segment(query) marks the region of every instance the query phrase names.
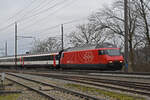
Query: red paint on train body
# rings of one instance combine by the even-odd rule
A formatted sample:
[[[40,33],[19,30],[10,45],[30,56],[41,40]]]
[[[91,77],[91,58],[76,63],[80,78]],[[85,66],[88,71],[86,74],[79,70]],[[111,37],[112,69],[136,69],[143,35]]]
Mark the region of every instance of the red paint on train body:
[[[53,55],[53,67],[56,67],[56,61],[55,56],[57,55]]]
[[[115,69],[113,70],[119,69],[117,70],[121,69],[124,61],[123,57],[120,52],[119,49],[120,48],[98,48],[100,49],[95,49],[85,50],[75,51],[63,52],[63,54],[60,60],[61,67],[67,68],[71,67],[69,68],[76,68],[80,67],[82,70],[82,66],[83,68],[92,69]]]

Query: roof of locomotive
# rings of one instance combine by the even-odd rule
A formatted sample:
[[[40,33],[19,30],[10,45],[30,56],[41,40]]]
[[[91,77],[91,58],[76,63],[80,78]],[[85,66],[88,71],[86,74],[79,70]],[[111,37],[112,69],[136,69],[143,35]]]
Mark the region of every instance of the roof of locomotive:
[[[78,51],[85,50],[99,49],[102,48],[117,48],[117,46],[110,43],[102,43],[104,44],[92,45],[87,44],[80,47],[71,47],[69,48],[64,50],[64,52]]]

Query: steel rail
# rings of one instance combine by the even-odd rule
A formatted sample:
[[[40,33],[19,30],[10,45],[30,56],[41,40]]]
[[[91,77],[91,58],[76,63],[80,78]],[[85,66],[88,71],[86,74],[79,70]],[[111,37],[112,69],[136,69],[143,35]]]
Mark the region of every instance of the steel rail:
[[[11,73],[6,73],[9,75],[10,75],[22,78],[23,79],[35,82],[41,84],[49,86],[61,91],[72,94],[73,95],[81,97],[87,100],[99,100],[101,99],[91,96],[81,93],[71,90],[70,90],[60,87],[46,83],[47,82],[40,82],[42,81],[32,79],[26,78],[22,76]]]
[[[150,73],[148,72],[131,72],[125,73],[127,72],[122,72],[118,71],[120,72],[112,71],[106,71],[92,70],[52,70],[46,71],[48,70],[41,71],[37,70],[35,71],[42,72],[52,72],[59,73],[57,72],[62,73],[69,73],[67,72],[72,73],[70,72],[74,73],[74,72],[78,74],[91,74],[89,75],[94,76],[93,72],[94,73],[96,73],[95,76],[108,76],[109,78],[110,75],[118,77],[122,77],[131,78],[129,77],[133,78],[137,78],[150,79]],[[10,70],[12,71],[8,70],[0,70],[0,72],[13,72],[18,73],[16,72],[23,71],[21,70],[12,70],[14,71]],[[33,72],[29,70],[28,70],[23,70],[26,74],[26,72],[24,71]],[[97,75],[98,74],[100,75]],[[106,74],[108,75],[105,75]]]
[[[15,93],[19,94],[17,93],[22,93],[22,91],[10,91],[6,90],[8,91],[4,90],[0,90],[0,94],[17,94]]]
[[[57,100],[54,98],[42,91],[40,91],[37,89],[31,87],[22,83],[7,77],[5,78],[8,80],[14,82],[27,88],[40,94],[50,99],[51,100]]]
[[[146,82],[148,83],[144,82],[145,83],[141,82],[137,82],[129,81],[116,80],[112,79],[108,79],[104,78],[106,79],[98,78],[97,78],[93,76],[89,76],[85,75],[87,76],[83,75],[74,75],[60,74],[61,75],[57,74],[58,75],[54,74],[50,74],[52,73],[47,74],[43,73],[26,73],[29,74],[38,75],[42,76],[53,77],[58,78],[56,77],[60,78],[58,77],[70,78],[68,77],[75,78],[79,78],[83,80],[86,80],[84,79],[88,80],[87,79],[93,81],[98,82],[102,82],[103,81],[109,83],[116,83],[114,84],[120,83],[117,85],[127,83],[129,85],[131,85],[142,86],[150,89],[150,83]]]
[[[144,92],[143,89],[149,91],[150,91],[150,84],[148,83],[144,84],[146,83],[135,82],[123,81],[117,80],[113,80],[103,79],[95,78],[83,77],[75,76],[75,77],[72,75],[68,76],[62,75],[64,76],[54,75],[49,74],[51,75],[45,74],[41,75],[37,74],[33,74],[36,75],[48,77],[53,77],[58,79],[62,79],[64,80],[76,82],[81,83],[92,85],[96,86],[101,87],[109,88],[122,91],[126,91],[127,92],[140,94],[150,96],[150,92]],[[98,84],[98,82],[101,83],[109,84],[113,85],[126,87],[136,89],[136,90],[122,88],[110,86]],[[140,90],[137,90],[138,89]]]

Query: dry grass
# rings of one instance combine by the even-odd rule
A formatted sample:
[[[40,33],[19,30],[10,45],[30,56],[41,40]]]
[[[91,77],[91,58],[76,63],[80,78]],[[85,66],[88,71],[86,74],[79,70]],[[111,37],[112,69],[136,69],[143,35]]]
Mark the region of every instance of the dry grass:
[[[17,100],[17,98],[21,95],[19,94],[10,94],[8,95],[0,95],[0,100]]]
[[[73,84],[66,84],[66,87],[73,88],[75,88],[82,91],[83,92],[88,92],[86,91],[97,94],[98,95],[102,95],[102,96],[111,98],[111,100],[146,100],[144,98],[140,97],[136,97],[125,94],[112,92],[107,91],[98,89],[97,88],[89,87],[81,85]]]

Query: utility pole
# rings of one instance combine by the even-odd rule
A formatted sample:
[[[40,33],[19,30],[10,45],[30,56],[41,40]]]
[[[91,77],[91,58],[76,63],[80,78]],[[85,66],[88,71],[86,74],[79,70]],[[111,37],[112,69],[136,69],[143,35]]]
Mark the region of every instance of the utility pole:
[[[64,46],[63,39],[63,35],[64,33],[63,28],[63,24],[61,24],[61,28],[62,40],[61,38],[62,44],[62,49],[63,51],[64,47],[63,44]]]
[[[17,69],[17,22],[15,22],[15,65]]]
[[[125,45],[124,50],[125,64],[125,71],[128,72],[128,53],[129,55],[128,50],[128,0],[124,0],[124,18],[125,22],[124,22],[125,36]]]
[[[5,43],[5,56],[7,56],[7,40]]]

